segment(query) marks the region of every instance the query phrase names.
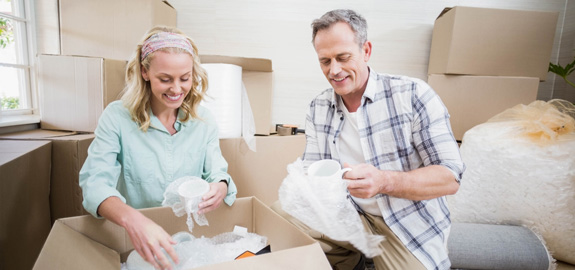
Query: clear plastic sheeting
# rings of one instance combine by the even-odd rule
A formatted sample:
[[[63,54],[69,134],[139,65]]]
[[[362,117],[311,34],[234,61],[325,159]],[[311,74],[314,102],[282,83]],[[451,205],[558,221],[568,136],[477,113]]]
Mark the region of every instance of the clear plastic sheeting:
[[[554,258],[570,263],[575,264],[575,180],[575,121],[568,113],[575,112],[573,104],[557,100],[547,102],[537,101],[527,105],[516,106],[473,128],[465,133],[461,147],[461,155],[467,167],[462,179],[459,191],[448,199],[453,222],[462,222],[523,225],[541,235]]]
[[[208,221],[204,214],[198,214],[197,211],[192,211],[193,207],[186,209],[186,203],[181,197],[178,191],[179,188],[184,182],[198,180],[206,181],[198,177],[193,176],[189,176],[180,178],[171,183],[166,189],[164,193],[164,199],[161,206],[171,207],[173,211],[176,216],[180,217],[187,214],[187,223],[189,231],[192,232],[194,225],[194,220],[198,225],[203,226],[209,225]],[[195,207],[197,210],[197,202]]]
[[[382,235],[370,235],[365,229],[357,211],[348,198],[346,182],[339,177],[319,177],[312,180],[305,174],[303,163],[299,158],[287,167],[288,175],[283,181],[279,190],[279,199],[284,211],[313,229],[324,234],[334,240],[349,242],[366,256],[371,258],[383,253],[379,243],[385,239]]]
[[[492,123],[496,122],[505,123],[507,127],[502,130],[511,136],[516,135],[526,137],[536,144],[543,145],[562,139],[573,140],[575,135],[575,105],[567,101],[558,99],[547,102],[539,100],[527,105],[520,104],[501,113],[491,118],[487,122]]]
[[[233,260],[246,251],[256,253],[266,247],[267,243],[267,237],[258,235],[254,233],[245,233],[239,234],[232,232],[222,233],[211,238],[201,237],[197,238],[186,232],[178,232],[171,237],[177,242],[174,247],[179,259],[180,263],[176,265],[170,258],[170,262],[173,270],[186,270],[207,265],[215,264]],[[122,270],[154,270],[153,266],[145,261],[134,249],[129,255],[125,263],[122,264]]]

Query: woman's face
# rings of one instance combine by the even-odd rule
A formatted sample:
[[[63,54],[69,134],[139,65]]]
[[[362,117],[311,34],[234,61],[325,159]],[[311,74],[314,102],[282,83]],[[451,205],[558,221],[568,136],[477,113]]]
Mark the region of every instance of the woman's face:
[[[152,110],[156,113],[167,110],[177,110],[181,105],[184,99],[188,94],[192,88],[193,74],[193,66],[194,64],[192,56],[186,53],[175,53],[163,51],[155,51],[153,57],[150,62],[149,69],[142,67],[142,75],[145,80],[150,82],[152,94],[151,101]]]

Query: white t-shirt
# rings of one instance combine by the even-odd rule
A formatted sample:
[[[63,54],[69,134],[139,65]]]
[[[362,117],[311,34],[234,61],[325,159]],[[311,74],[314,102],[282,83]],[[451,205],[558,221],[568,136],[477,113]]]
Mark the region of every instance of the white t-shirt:
[[[357,112],[350,113],[341,101],[343,111],[345,116],[345,120],[341,131],[339,148],[340,160],[341,164],[347,163],[350,165],[355,165],[365,163],[363,152],[361,146],[359,133],[357,125]],[[370,214],[378,216],[382,216],[381,210],[380,210],[375,197],[365,199],[352,196],[353,199],[362,210]]]

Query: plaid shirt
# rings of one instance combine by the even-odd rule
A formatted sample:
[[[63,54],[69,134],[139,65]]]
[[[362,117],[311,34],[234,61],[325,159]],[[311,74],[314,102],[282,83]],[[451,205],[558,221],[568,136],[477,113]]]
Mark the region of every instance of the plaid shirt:
[[[458,147],[452,134],[447,110],[436,93],[424,81],[403,76],[383,75],[371,70],[367,86],[362,98],[361,104],[357,111],[357,121],[362,149],[366,163],[370,164],[381,170],[408,171],[431,165],[443,165],[451,171],[459,183],[465,167],[461,159]],[[419,201],[414,201],[390,196],[379,193],[376,197],[384,221],[403,243],[419,260],[428,269],[449,269],[451,264],[447,254],[446,244],[451,225],[450,216],[445,197]],[[311,102],[306,119],[306,148],[303,158],[307,167],[313,161],[323,159],[332,159],[339,160],[338,146],[341,129],[345,120],[344,114],[340,108],[344,105],[331,88],[322,92]]]

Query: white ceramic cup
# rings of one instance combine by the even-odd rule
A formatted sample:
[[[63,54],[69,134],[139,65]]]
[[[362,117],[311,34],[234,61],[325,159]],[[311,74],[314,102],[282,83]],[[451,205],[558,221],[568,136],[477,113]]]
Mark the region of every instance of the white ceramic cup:
[[[333,178],[342,179],[344,173],[352,170],[349,168],[342,168],[338,161],[330,159],[323,159],[325,160],[314,161],[308,168],[308,176],[314,178],[318,177],[325,178]]]
[[[192,179],[182,183],[178,188],[178,193],[181,199],[184,203],[186,212],[189,213],[196,213],[198,210],[198,205],[202,200],[202,196],[207,193],[210,189],[209,183],[207,181],[200,179]]]

